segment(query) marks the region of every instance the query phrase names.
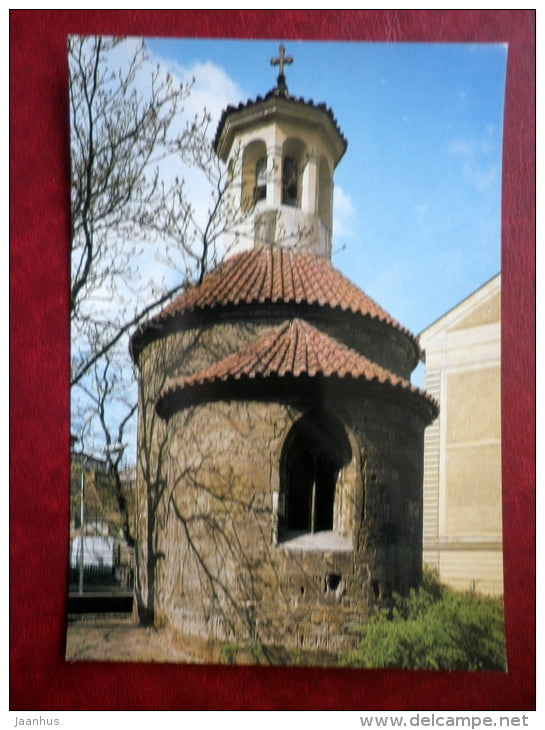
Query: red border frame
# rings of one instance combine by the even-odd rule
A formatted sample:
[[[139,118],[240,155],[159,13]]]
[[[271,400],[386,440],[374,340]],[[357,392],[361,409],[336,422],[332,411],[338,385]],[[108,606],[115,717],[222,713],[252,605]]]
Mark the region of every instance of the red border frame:
[[[532,710],[535,703],[535,10],[408,11],[377,10],[74,11],[11,11],[10,16],[10,511],[10,596],[11,710],[225,709],[444,710]],[[502,251],[504,544],[508,673],[455,673],[80,663],[64,663],[65,609],[67,550],[69,414],[68,387],[69,167],[66,34],[85,33],[393,41],[508,42],[503,175]]]

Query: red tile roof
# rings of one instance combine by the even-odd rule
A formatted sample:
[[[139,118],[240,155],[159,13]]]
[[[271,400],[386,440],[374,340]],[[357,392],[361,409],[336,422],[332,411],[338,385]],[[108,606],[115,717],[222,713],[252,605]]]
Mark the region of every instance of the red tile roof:
[[[206,276],[201,284],[189,288],[161,312],[154,321],[159,322],[182,313],[201,309],[243,304],[282,303],[307,304],[340,309],[381,321],[401,331],[414,340],[413,336],[376,303],[331,265],[329,261],[308,251],[296,251],[288,248],[266,246],[253,249],[231,257]]]
[[[163,401],[175,392],[198,385],[220,381],[273,376],[300,376],[349,377],[388,384],[424,397],[436,408],[435,402],[424,393],[397,375],[373,362],[301,319],[292,319],[269,331],[241,350],[192,375],[177,379],[170,384],[160,396],[159,401]]]

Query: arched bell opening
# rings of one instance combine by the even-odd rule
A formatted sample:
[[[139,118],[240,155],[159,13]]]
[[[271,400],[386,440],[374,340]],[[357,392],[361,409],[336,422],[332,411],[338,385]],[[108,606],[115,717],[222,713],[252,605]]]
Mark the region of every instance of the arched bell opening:
[[[261,140],[257,140],[247,145],[243,152],[242,169],[241,209],[248,212],[258,201],[266,199],[267,177],[267,152],[265,143]]]
[[[305,146],[300,140],[294,139],[287,139],[283,147],[282,170],[282,204],[294,207],[301,208],[302,192],[302,176],[305,164]]]

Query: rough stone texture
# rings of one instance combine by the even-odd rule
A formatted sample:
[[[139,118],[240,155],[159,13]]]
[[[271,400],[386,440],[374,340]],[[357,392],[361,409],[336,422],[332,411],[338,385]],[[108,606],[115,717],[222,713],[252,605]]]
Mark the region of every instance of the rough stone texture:
[[[357,639],[356,629],[374,603],[387,601],[393,590],[405,592],[420,581],[422,560],[422,450],[426,413],[415,405],[374,384],[323,380],[310,383],[264,384],[258,394],[241,384],[219,399],[212,393],[175,412],[167,422],[156,416],[155,399],[172,377],[197,372],[250,341],[280,320],[270,312],[251,318],[232,317],[172,332],[146,345],[140,355],[138,511],[138,574],[137,595],[140,618],[168,629],[176,641],[188,644],[203,658],[229,660],[230,647],[245,651],[246,661],[291,661],[296,651],[315,657],[316,663],[329,663],[327,658],[352,647]],[[285,449],[296,423],[317,406],[342,424],[352,452],[337,478],[332,531],[294,538],[283,529]],[[360,331],[332,321],[319,322],[322,331],[348,341],[366,356],[378,346],[363,326]],[[383,349],[374,359],[402,371],[410,367],[397,334],[386,327],[378,339]]]

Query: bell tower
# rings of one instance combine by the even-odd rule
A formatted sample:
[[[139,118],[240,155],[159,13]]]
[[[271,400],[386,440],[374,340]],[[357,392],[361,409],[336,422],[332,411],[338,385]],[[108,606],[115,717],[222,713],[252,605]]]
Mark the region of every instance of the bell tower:
[[[278,57],[271,58],[271,65],[280,67],[276,85],[266,96],[225,110],[220,121],[214,142],[214,150],[228,166],[230,181],[228,200],[229,219],[234,223],[226,235],[226,256],[262,245],[274,245],[310,250],[327,259],[331,259],[333,192],[333,171],[346,150],[347,143],[330,109],[325,106],[293,97],[288,92],[284,70],[285,66],[294,63],[281,44]]]

